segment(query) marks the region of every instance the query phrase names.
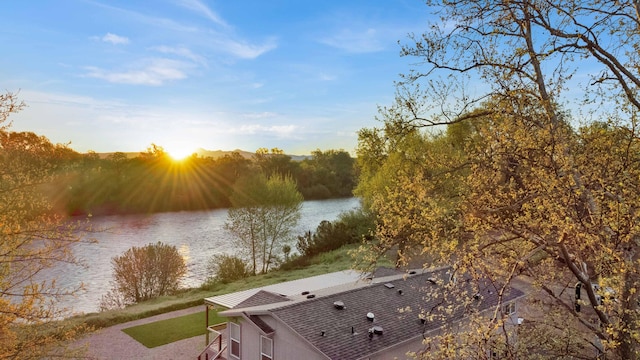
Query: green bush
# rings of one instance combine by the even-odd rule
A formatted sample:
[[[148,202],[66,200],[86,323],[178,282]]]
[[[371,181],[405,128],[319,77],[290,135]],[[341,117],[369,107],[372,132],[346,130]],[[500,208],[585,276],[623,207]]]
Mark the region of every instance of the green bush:
[[[207,269],[208,269],[209,273],[213,274],[213,277],[209,279],[209,282],[213,282],[217,281],[222,283],[226,283],[245,278],[251,273],[242,259],[236,256],[221,254],[215,254],[209,261]]]
[[[333,222],[325,221],[321,222],[314,233],[308,232],[302,236],[298,236],[298,240],[296,246],[299,253],[305,257],[311,257],[329,251],[337,249],[346,244],[360,243],[363,239],[368,240],[375,226],[373,216],[361,210],[353,210],[341,214],[338,220]]]

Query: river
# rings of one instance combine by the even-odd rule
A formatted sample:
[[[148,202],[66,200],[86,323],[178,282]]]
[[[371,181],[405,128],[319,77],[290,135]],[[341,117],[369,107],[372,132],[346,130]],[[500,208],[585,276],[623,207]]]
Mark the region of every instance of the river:
[[[232,237],[224,228],[227,215],[227,209],[208,210],[210,211],[161,213],[146,215],[120,215],[91,218],[92,228],[101,230],[86,236],[96,239],[97,243],[89,244],[83,243],[74,245],[74,253],[85,262],[85,268],[66,264],[59,264],[46,273],[48,279],[56,279],[59,287],[76,287],[82,282],[86,289],[76,297],[63,299],[59,306],[70,308],[74,313],[86,313],[98,311],[98,307],[101,296],[109,290],[111,278],[111,258],[121,254],[133,246],[142,246],[160,241],[167,244],[175,245],[186,261],[188,270],[182,283],[183,287],[196,287],[201,285],[208,276],[206,269],[208,260],[215,254],[233,254]],[[292,234],[301,235],[307,231],[314,231],[322,220],[335,220],[340,213],[360,207],[359,200],[354,198],[303,202],[299,224]],[[291,244],[293,250],[296,244]]]

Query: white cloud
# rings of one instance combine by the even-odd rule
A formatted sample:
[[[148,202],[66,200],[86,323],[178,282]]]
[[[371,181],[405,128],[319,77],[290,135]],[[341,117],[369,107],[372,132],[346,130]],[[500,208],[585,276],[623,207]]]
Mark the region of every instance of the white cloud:
[[[108,33],[101,38],[102,42],[107,42],[116,45],[122,45],[127,44],[130,42],[128,38],[111,33]]]
[[[197,12],[206,18],[221,26],[228,27],[228,24],[217,14],[208,7],[202,2],[198,0],[178,0],[177,4],[184,7]]]
[[[248,119],[257,119],[272,118],[278,115],[274,112],[270,112],[266,111],[265,112],[255,113],[249,113],[241,115],[241,117]]]
[[[384,45],[382,39],[384,36],[379,33],[376,29],[370,28],[356,30],[348,29],[343,29],[333,35],[320,39],[321,43],[344,50],[351,53],[370,53],[384,50]]]
[[[170,59],[160,58],[149,59],[142,67],[121,71],[110,71],[96,67],[87,67],[88,72],[86,76],[105,80],[112,83],[118,83],[138,85],[146,85],[157,86],[162,85],[167,81],[183,79],[187,77],[185,70],[189,65],[183,62]]]

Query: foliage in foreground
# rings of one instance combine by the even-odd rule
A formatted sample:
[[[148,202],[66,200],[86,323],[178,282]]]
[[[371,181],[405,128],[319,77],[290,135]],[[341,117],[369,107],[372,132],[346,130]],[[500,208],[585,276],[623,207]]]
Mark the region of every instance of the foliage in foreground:
[[[63,145],[54,145],[47,139],[31,133],[8,132],[8,118],[10,114],[18,111],[24,106],[13,93],[0,94],[0,358],[38,359],[54,355],[62,350],[62,343],[74,338],[83,330],[83,326],[68,326],[54,321],[68,314],[66,310],[55,307],[55,299],[77,293],[82,288],[59,288],[54,281],[42,281],[39,276],[57,263],[80,264],[72,252],[73,245],[85,240],[76,235],[72,226],[56,212],[49,195],[57,191],[57,183],[67,170],[58,166],[57,158],[65,156],[69,150]]]
[[[530,336],[524,341],[499,343],[502,355],[513,358],[584,358],[631,359],[640,358],[640,213],[637,205],[640,198],[640,136],[637,115],[640,109],[637,45],[640,41],[639,3],[630,1],[568,0],[487,1],[463,0],[450,2],[427,1],[441,21],[421,36],[412,36],[402,54],[419,58],[421,65],[405,76],[399,85],[396,103],[380,112],[385,128],[361,130],[357,155],[363,177],[357,191],[378,217],[376,246],[368,248],[376,255],[398,248],[398,263],[406,263],[411,253],[430,254],[433,261],[454,262],[459,276],[489,279],[506,287],[523,274],[534,286],[526,320]],[[502,327],[499,320],[491,326],[479,326],[459,334],[443,333],[428,351],[416,355],[425,358],[483,358],[492,351],[491,337]],[[578,128],[560,103],[588,109],[596,119]],[[424,132],[420,129],[447,124],[446,133]],[[583,72],[587,64],[591,71],[579,85],[573,72]],[[576,301],[574,285],[580,284],[582,296]],[[565,92],[579,93],[584,103]]]
[[[158,297],[175,293],[179,288],[181,278],[185,275],[187,270],[184,258],[180,254],[175,246],[159,242],[141,247],[132,247],[121,255],[112,258],[113,279],[112,284],[112,289],[102,297],[100,305],[101,311],[116,308],[122,308],[129,305]]]

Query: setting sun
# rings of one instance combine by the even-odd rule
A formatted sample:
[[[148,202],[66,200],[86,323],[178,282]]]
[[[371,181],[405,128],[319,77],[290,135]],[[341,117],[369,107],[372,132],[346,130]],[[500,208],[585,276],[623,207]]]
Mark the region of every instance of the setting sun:
[[[192,155],[196,151],[192,148],[186,147],[172,146],[174,147],[169,147],[165,148],[166,153],[173,159],[179,161],[184,159]]]

